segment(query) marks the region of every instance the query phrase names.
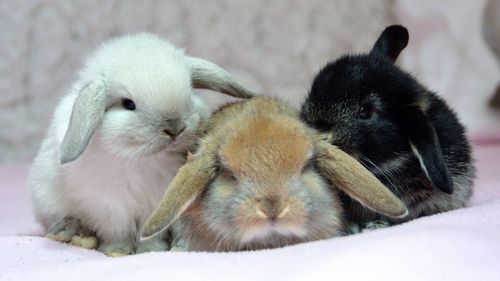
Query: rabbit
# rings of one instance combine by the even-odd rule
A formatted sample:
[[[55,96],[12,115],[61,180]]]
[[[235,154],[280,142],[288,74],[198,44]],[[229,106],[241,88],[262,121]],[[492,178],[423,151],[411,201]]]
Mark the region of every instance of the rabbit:
[[[163,198],[142,233],[143,240],[151,239],[165,231],[169,226],[174,238],[174,249],[192,251],[230,251],[253,250],[278,247],[309,241],[329,238],[345,234],[342,205],[337,194],[337,188],[343,191],[366,207],[389,216],[400,217],[407,214],[407,207],[358,162],[339,149],[322,140],[321,136],[298,119],[298,110],[275,98],[265,97],[255,97],[248,100],[226,105],[214,114],[209,123],[206,135],[201,139],[199,148],[180,169],[168,188]]]
[[[413,77],[394,64],[401,51],[408,45],[409,35],[407,29],[399,24],[385,28],[368,54],[343,56],[323,67],[315,77],[309,93],[301,107],[300,114],[303,121],[322,132],[329,133],[331,142],[354,157],[373,173],[409,207],[409,215],[403,218],[392,218],[370,211],[342,194],[349,219],[362,228],[371,226],[382,227],[404,222],[416,218],[463,207],[471,196],[475,172],[470,145],[463,126],[452,109],[436,94],[428,90]]]
[[[113,39],[105,43],[92,54],[79,74],[79,78],[57,106],[45,139],[33,163],[29,178],[29,186],[31,190],[37,220],[46,228],[48,238],[90,248],[96,247],[107,255],[116,256],[151,250],[165,250],[168,245],[160,238],[147,244],[138,243],[138,232],[161,198],[168,183],[185,161],[187,150],[194,145],[202,132],[210,115],[210,110],[201,97],[194,95],[193,88],[213,89],[237,98],[249,98],[255,94],[236,82],[231,75],[216,65],[203,59],[188,56],[167,41],[154,34],[139,33]]]

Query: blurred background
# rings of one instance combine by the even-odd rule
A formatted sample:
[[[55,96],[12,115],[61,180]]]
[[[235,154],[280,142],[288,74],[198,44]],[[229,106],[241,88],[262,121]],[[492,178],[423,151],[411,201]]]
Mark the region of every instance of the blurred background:
[[[500,45],[500,0],[419,0],[382,0],[376,1],[354,0],[281,0],[265,1],[223,0],[151,1],[89,0],[85,1],[55,0],[1,0],[0,6],[0,162],[29,162],[35,155],[44,136],[56,103],[76,78],[77,71],[92,50],[111,37],[142,31],[157,33],[192,55],[202,57],[221,65],[239,79],[245,86],[268,95],[282,96],[297,106],[304,99],[314,76],[325,63],[345,53],[367,52],[385,26],[398,23],[408,27],[411,41],[397,63],[416,77],[425,85],[445,98],[457,112],[468,128],[471,138],[477,142],[500,142],[500,111],[490,104],[500,79],[500,66],[497,52]],[[203,91],[202,95],[214,107],[225,101],[223,96]]]

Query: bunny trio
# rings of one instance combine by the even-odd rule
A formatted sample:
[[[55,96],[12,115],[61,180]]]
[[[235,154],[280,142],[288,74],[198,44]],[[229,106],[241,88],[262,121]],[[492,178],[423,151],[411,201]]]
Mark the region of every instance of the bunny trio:
[[[33,164],[29,179],[36,216],[46,230],[49,238],[87,248],[96,248],[110,256],[166,250],[171,246],[192,251],[235,251],[278,247],[348,234],[353,225],[391,224],[464,206],[470,196],[474,173],[470,149],[463,127],[443,100],[424,88],[413,78],[393,64],[408,41],[408,33],[403,26],[390,26],[384,30],[369,54],[343,57],[325,66],[315,78],[310,92],[300,110],[296,110],[283,101],[274,98],[256,97],[218,66],[205,60],[188,56],[157,36],[145,33],[119,38],[106,43],[90,56],[78,79],[56,108],[48,133]],[[248,99],[225,105],[212,114],[201,98],[193,93],[193,88],[211,89],[234,97]]]

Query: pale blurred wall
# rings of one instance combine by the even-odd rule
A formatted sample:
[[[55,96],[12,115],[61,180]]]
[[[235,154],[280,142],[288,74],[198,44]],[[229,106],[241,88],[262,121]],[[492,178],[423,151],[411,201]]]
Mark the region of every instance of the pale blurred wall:
[[[484,141],[491,140],[500,143],[500,111],[487,106],[488,102],[500,81],[500,58],[495,58],[491,48],[488,48],[481,31],[483,13],[487,0],[418,0],[398,0],[393,10],[398,18],[399,22],[408,27],[410,34],[410,44],[403,54],[399,62],[401,66],[416,76],[427,87],[445,97],[449,103],[457,112],[466,125],[474,139]],[[489,0],[496,2],[496,8],[500,9],[500,0]],[[496,37],[500,36],[500,30],[496,30]]]
[[[325,61],[349,50],[365,50],[383,27],[392,22],[391,1],[325,1],[321,0],[309,1],[296,0],[266,1],[204,0],[188,1],[100,1],[95,0],[77,1],[32,1],[4,0],[0,3],[0,80],[0,161],[29,161],[37,151],[58,98],[70,86],[82,62],[92,49],[110,37],[145,30],[160,34],[178,46],[185,47],[188,53],[214,61],[228,70],[250,88],[267,93],[283,95],[298,104],[306,93],[312,77]],[[208,100],[220,99],[221,95],[207,94]]]
[[[91,50],[110,37],[144,30],[160,34],[178,46],[186,48],[187,53],[214,61],[232,73],[248,87],[267,94],[282,96],[298,105],[306,94],[314,74],[329,60],[347,52],[362,52],[368,50],[379,33],[386,25],[402,21],[410,25],[410,32],[420,26],[419,20],[441,23],[445,26],[431,37],[443,46],[434,55],[422,45],[411,45],[400,61],[403,65],[433,89],[451,90],[439,84],[437,71],[448,71],[446,61],[432,62],[440,55],[456,52],[456,46],[468,40],[453,32],[448,22],[446,7],[436,7],[431,14],[425,12],[425,5],[415,7],[414,1],[314,0],[246,1],[242,0],[140,1],[70,1],[66,0],[52,1],[35,0],[31,1],[2,0],[0,7],[0,162],[29,161],[35,154],[44,135],[57,100],[71,84],[82,62]],[[214,107],[223,101],[222,95],[203,93]],[[498,76],[498,70],[494,66],[482,70],[494,72],[480,75]],[[467,5],[480,8],[481,1],[450,1],[456,3],[478,2],[478,5]],[[408,10],[419,12],[410,18],[405,16]],[[469,13],[468,21],[479,15]],[[423,31],[415,38],[421,43]],[[455,61],[459,54],[450,57]],[[479,63],[472,60],[469,64]],[[489,58],[478,58],[485,61]]]

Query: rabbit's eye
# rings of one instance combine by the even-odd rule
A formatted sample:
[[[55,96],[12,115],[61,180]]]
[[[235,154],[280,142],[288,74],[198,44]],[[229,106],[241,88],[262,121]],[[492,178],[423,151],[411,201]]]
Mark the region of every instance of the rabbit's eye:
[[[372,117],[375,111],[375,110],[374,106],[370,103],[366,103],[362,105],[359,110],[358,115],[361,119],[368,119]]]
[[[136,105],[135,104],[131,99],[123,98],[121,104],[122,102],[122,105],[125,109],[130,110],[134,110],[136,109]]]

